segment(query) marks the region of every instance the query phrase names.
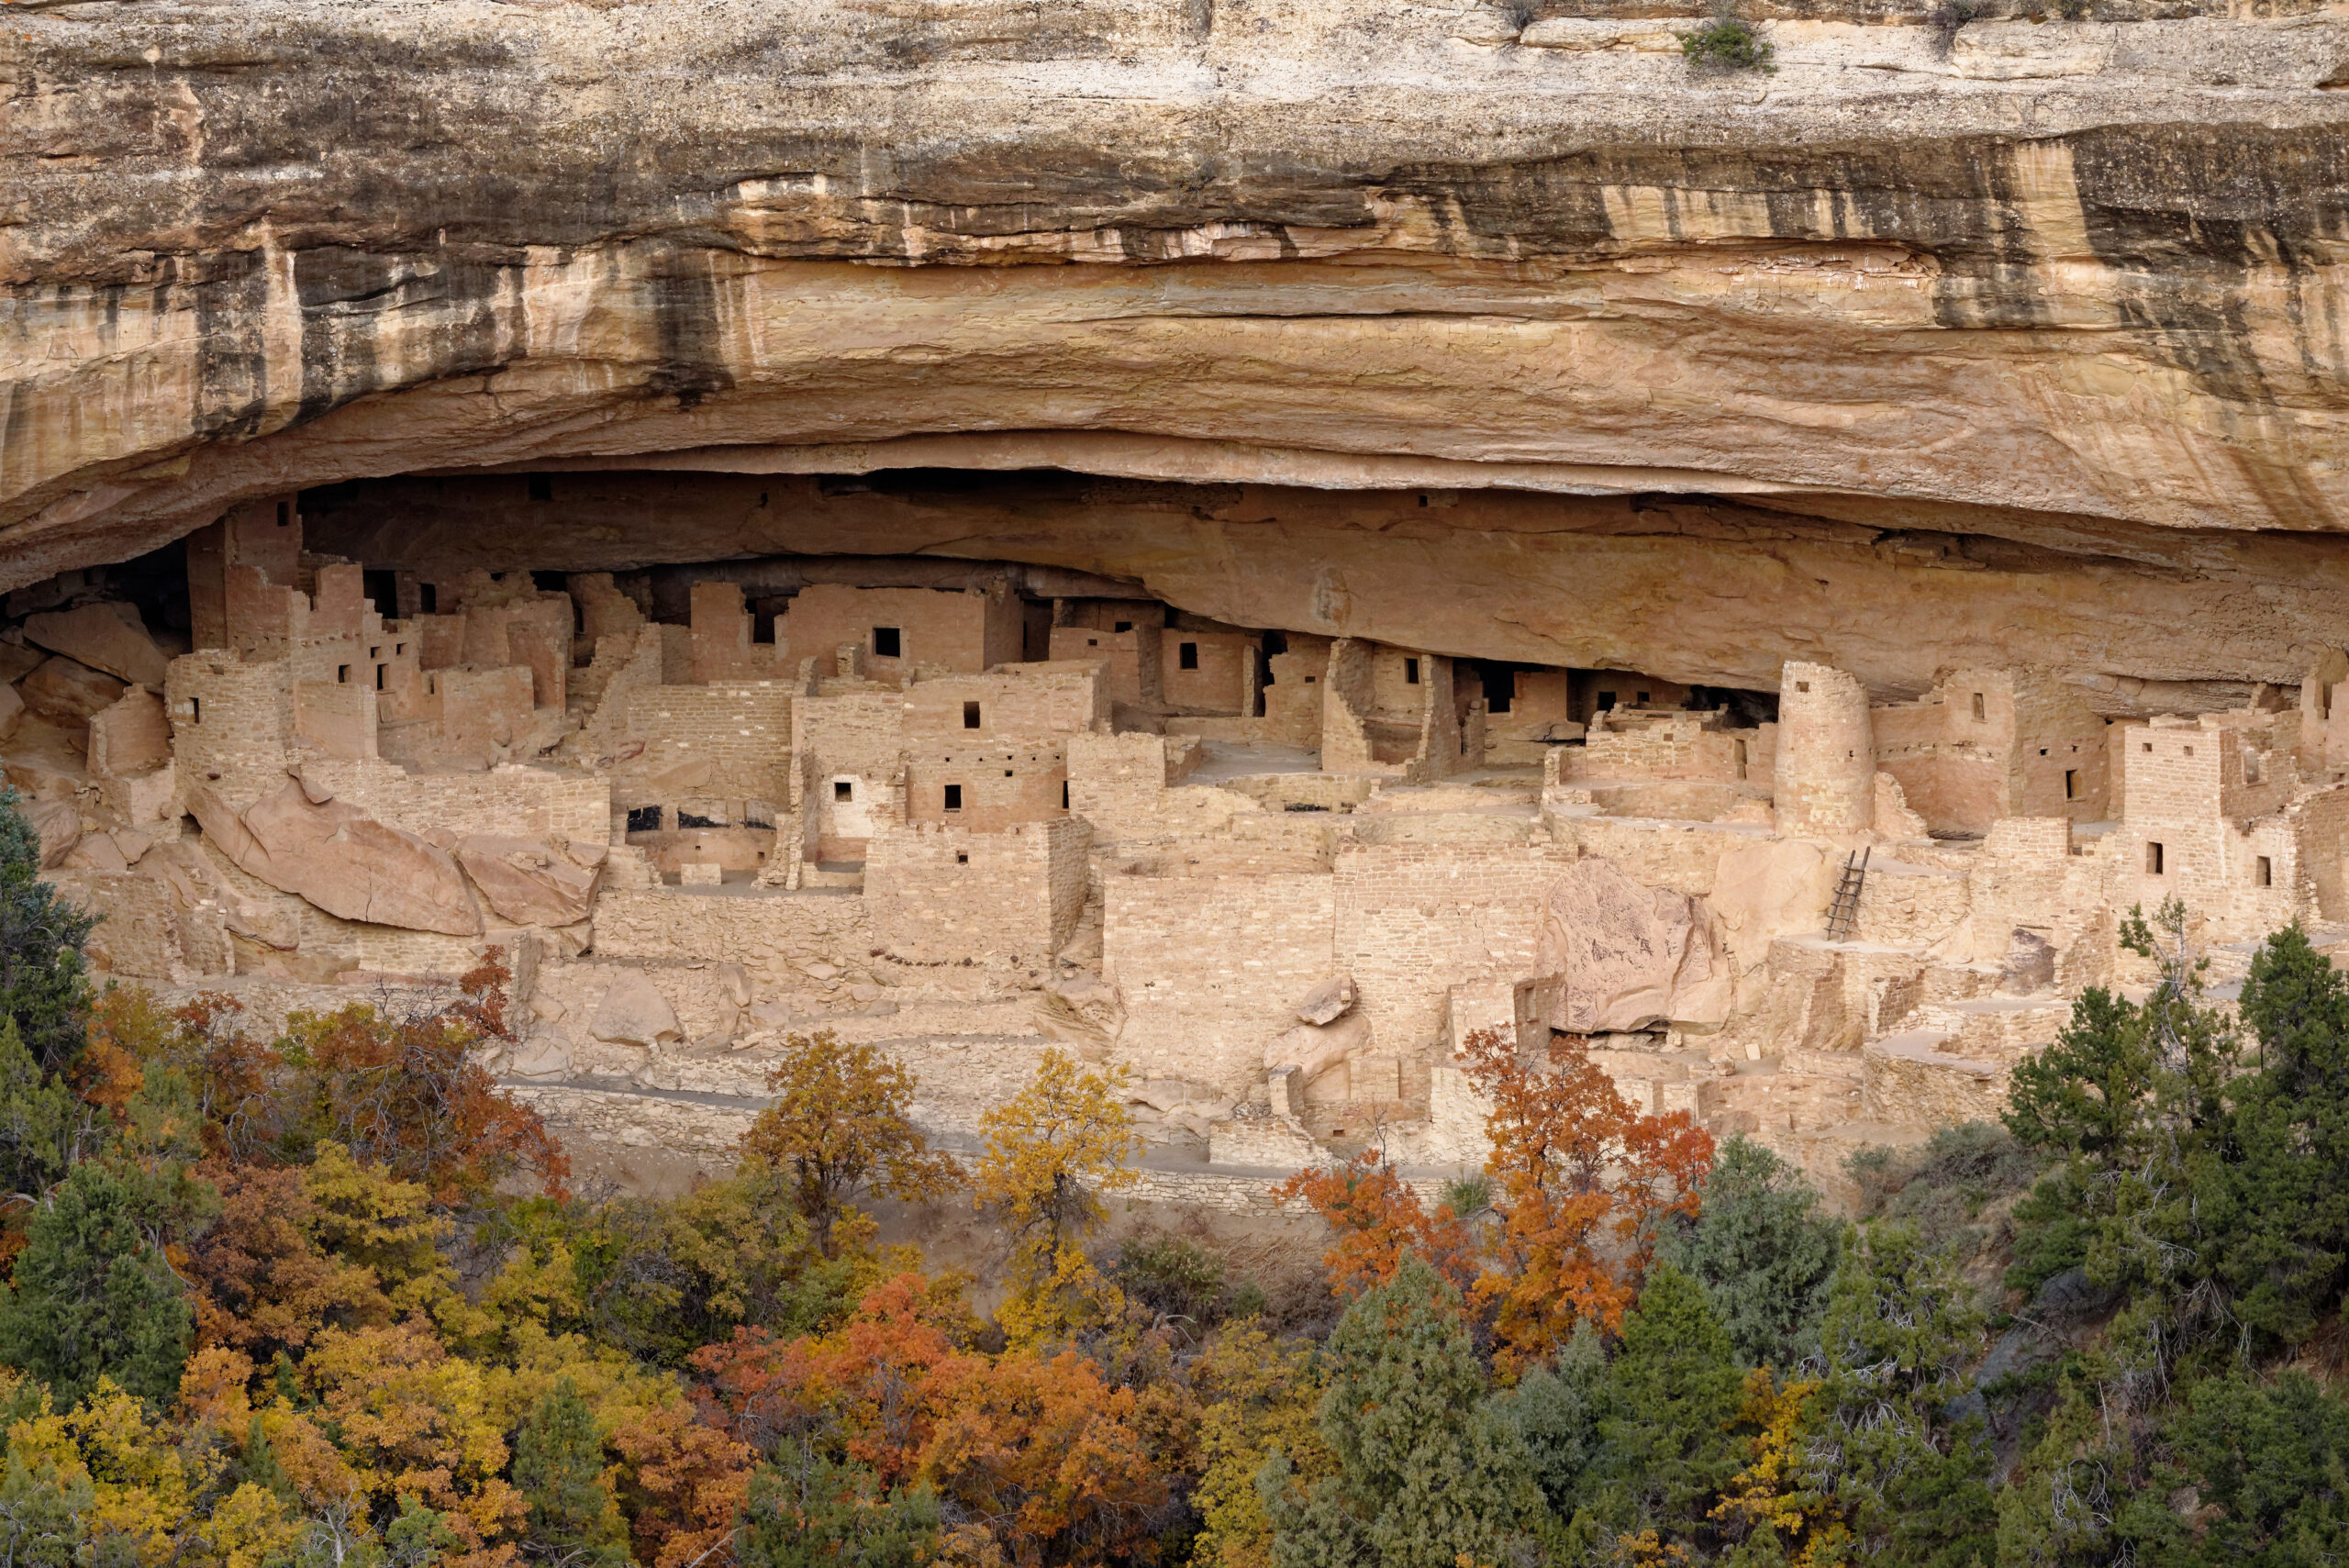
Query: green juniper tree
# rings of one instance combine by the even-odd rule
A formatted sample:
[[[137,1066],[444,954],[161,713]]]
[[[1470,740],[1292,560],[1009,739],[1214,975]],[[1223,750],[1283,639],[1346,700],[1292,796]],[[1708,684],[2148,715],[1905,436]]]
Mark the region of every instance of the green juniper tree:
[[[86,1044],[90,995],[82,947],[96,920],[63,901],[50,884],[40,880],[42,852],[39,838],[17,807],[22,798],[11,788],[0,788],[0,1016],[15,1019],[22,1041],[44,1074],[63,1072],[78,1061]]]
[[[1349,1307],[1328,1342],[1329,1379],[1318,1417],[1323,1439],[1339,1460],[1341,1473],[1297,1496],[1285,1456],[1275,1454],[1258,1481],[1275,1529],[1275,1560],[1280,1568],[1454,1568],[1464,1554],[1477,1562],[1499,1562],[1541,1516],[1541,1501],[1515,1425],[1486,1398],[1486,1382],[1453,1286],[1417,1256],[1408,1259],[1391,1282],[1364,1295]]]
[[[1739,1136],[1720,1146],[1707,1184],[1702,1212],[1693,1225],[1666,1233],[1657,1254],[1702,1285],[1739,1361],[1746,1366],[1769,1366],[1785,1373],[1818,1351],[1818,1331],[1840,1255],[1841,1226],[1820,1212],[1820,1194],[1771,1151]]]
[[[624,1529],[610,1491],[604,1483],[603,1443],[592,1413],[567,1375],[538,1404],[517,1434],[512,1466],[513,1482],[529,1506],[528,1545],[532,1556],[559,1564],[626,1563]]]

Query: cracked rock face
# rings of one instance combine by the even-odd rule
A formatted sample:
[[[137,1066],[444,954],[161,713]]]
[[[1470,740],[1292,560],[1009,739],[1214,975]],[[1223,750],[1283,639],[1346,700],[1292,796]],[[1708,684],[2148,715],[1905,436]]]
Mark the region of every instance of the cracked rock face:
[[[418,471],[671,470],[696,498],[618,529],[545,514],[532,538],[481,546],[541,565],[708,559],[712,493],[736,494],[738,549],[870,549],[1052,562],[1129,577],[1204,613],[1494,656],[1602,663],[1629,639],[1691,650],[1666,673],[1753,684],[1788,652],[1842,662],[1884,691],[1930,679],[1892,627],[1918,615],[2113,683],[2296,679],[2349,591],[2331,551],[2288,537],[2349,527],[2349,16],[1976,23],[1947,42],[1901,15],[1766,22],[1777,72],[1697,74],[1676,54],[1678,19],[1609,6],[1501,10],[1225,0],[559,5],[171,2],[14,6],[0,59],[8,223],[0,228],[0,586],[138,553],[206,524],[236,498]],[[851,533],[887,508],[833,506],[810,474],[1057,467],[1129,483],[1161,505],[1143,531],[1100,506],[1007,519],[971,501],[896,508],[878,543]],[[1447,614],[1424,590],[1432,560],[1472,597],[1492,583],[1517,595],[1491,616]],[[1376,490],[1403,516],[1370,528],[1313,493]],[[1557,591],[1626,607],[1563,618]]]

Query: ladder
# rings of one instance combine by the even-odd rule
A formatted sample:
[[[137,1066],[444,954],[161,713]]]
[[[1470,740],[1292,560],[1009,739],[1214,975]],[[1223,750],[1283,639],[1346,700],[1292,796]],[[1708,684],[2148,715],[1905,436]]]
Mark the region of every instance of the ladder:
[[[1855,921],[1871,848],[1864,848],[1848,855],[1828,914],[1827,933],[1831,940],[1848,940]]]

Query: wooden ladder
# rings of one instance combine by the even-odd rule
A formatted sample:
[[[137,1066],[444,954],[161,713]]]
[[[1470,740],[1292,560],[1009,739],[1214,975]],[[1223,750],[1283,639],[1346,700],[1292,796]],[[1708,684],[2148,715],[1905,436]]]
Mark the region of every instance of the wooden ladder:
[[[1848,854],[1828,915],[1827,934],[1831,940],[1848,940],[1855,921],[1871,847]]]

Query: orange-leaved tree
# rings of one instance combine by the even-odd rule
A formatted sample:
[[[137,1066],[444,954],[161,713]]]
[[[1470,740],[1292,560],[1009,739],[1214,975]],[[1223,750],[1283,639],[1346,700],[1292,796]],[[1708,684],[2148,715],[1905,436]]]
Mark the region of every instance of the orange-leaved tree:
[[[938,1197],[961,1184],[961,1171],[951,1159],[933,1151],[909,1117],[917,1080],[903,1066],[867,1044],[843,1044],[828,1029],[810,1037],[793,1035],[766,1082],[776,1098],[740,1139],[741,1152],[791,1176],[797,1207],[827,1256],[836,1255],[835,1228],[857,1214],[849,1205],[870,1188],[907,1202]]]
[[[1141,1149],[1122,1095],[1123,1069],[1089,1072],[1063,1051],[1045,1051],[1031,1085],[1011,1100],[985,1113],[980,1125],[988,1140],[974,1183],[978,1205],[997,1213],[1012,1235],[1008,1296],[996,1317],[1013,1345],[1035,1345],[1120,1315],[1124,1298],[1085,1257],[1082,1239],[1107,1216],[1099,1193],[1131,1186],[1140,1177],[1130,1162]]]
[[[1496,1182],[1501,1225],[1490,1242],[1491,1266],[1475,1285],[1476,1296],[1495,1306],[1496,1367],[1508,1376],[1563,1347],[1582,1319],[1616,1332],[1645,1277],[1658,1228],[1672,1215],[1696,1216],[1713,1154],[1713,1140],[1683,1111],[1661,1117],[1643,1115],[1626,1102],[1578,1039],[1553,1036],[1545,1063],[1529,1064],[1514,1040],[1492,1030],[1479,1030],[1464,1041],[1468,1077],[1489,1102],[1487,1172]]]
[[[1408,1256],[1416,1254],[1464,1289],[1474,1279],[1476,1270],[1474,1240],[1466,1225],[1443,1203],[1430,1214],[1415,1191],[1375,1148],[1342,1164],[1301,1171],[1274,1190],[1274,1197],[1284,1203],[1301,1198],[1330,1226],[1333,1235],[1323,1260],[1334,1294],[1349,1297],[1391,1282]]]
[[[511,1173],[529,1172],[551,1195],[562,1194],[569,1162],[537,1112],[502,1093],[472,1052],[488,1040],[510,1040],[502,950],[492,947],[480,964],[459,979],[456,994],[403,1012],[358,1004],[324,1016],[297,1012],[288,1017],[284,1058],[307,1084],[307,1120],[319,1136],[341,1143],[362,1163],[384,1167],[396,1179],[423,1184],[437,1203],[452,1206],[481,1197]]]

